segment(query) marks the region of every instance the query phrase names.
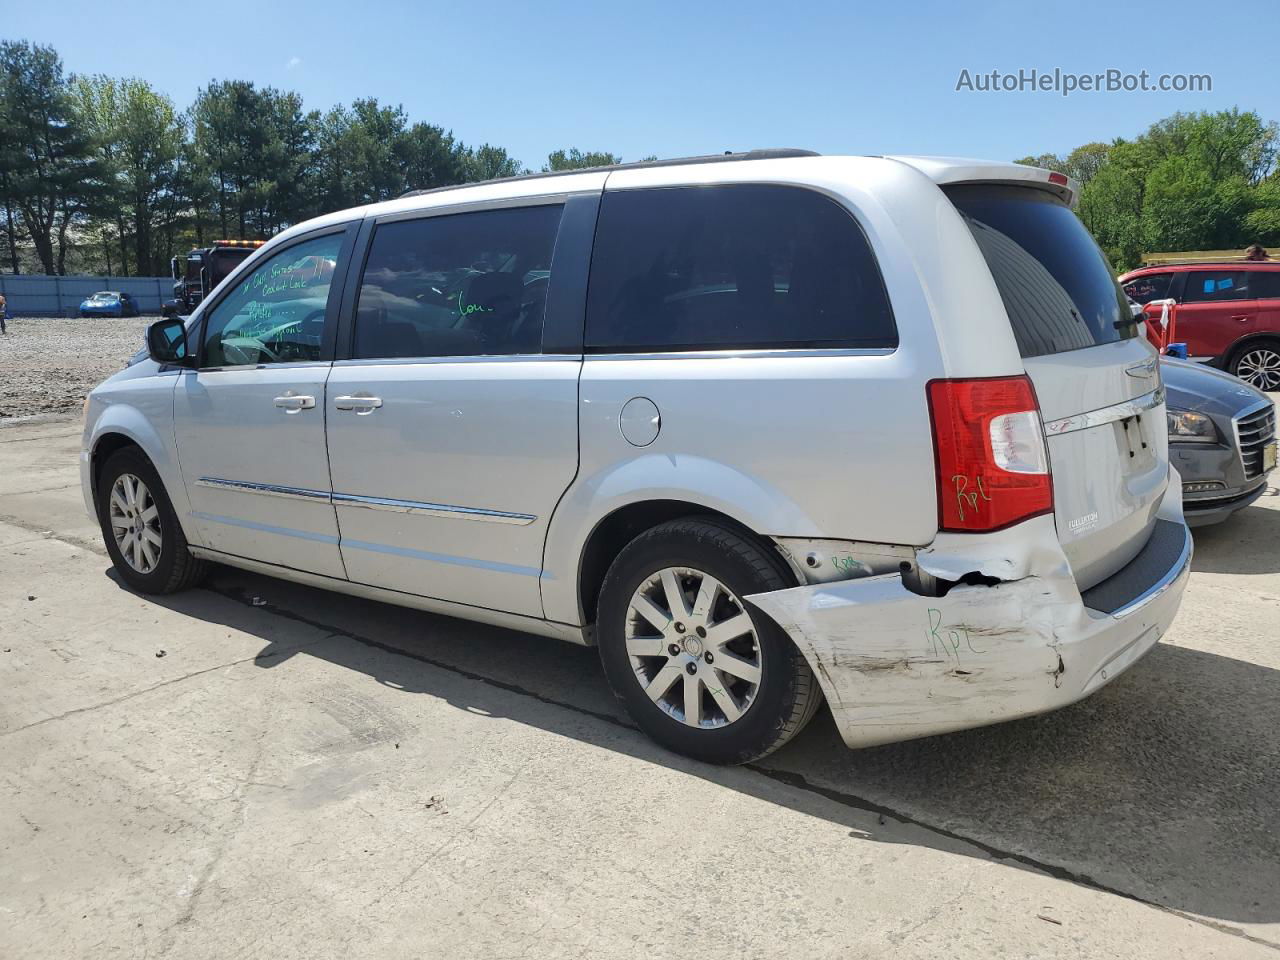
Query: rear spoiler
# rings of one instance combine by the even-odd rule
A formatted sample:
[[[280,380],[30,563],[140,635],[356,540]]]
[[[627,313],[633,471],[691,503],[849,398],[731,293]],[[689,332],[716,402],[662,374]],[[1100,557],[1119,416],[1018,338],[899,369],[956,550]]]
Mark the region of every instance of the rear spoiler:
[[[889,156],[884,157],[913,167],[939,185],[967,183],[997,184],[1034,187],[1050,192],[1064,201],[1073,209],[1077,206],[1079,197],[1079,184],[1064,174],[1042,168],[1012,163],[1003,163],[963,158],[916,156]]]

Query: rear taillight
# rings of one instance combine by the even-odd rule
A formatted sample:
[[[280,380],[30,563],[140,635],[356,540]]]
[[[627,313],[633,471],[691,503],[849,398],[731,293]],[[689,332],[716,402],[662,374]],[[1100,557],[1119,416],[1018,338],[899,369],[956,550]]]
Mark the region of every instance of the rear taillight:
[[[933,428],[937,477],[939,528],[944,531],[965,532],[996,530],[1053,510],[1053,499],[1049,465],[1037,400],[1031,382],[1026,376],[999,378],[935,380],[926,385]]]

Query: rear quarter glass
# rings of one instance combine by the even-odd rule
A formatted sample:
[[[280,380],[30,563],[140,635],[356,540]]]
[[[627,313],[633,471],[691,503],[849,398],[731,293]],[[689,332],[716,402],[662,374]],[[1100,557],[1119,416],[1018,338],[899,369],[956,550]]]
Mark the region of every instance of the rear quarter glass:
[[[1135,337],[1137,326],[1131,323],[1126,299],[1105,257],[1078,217],[1066,204],[1046,191],[1032,188],[988,185],[962,185],[945,188],[946,194],[965,219],[989,267],[1009,317],[1021,355],[1025,358],[1061,353]]]
[[[725,184],[620,190],[604,193],[590,269],[586,337],[589,352],[670,351],[712,349],[814,348],[895,348],[899,339],[875,254],[856,220],[839,204],[819,192],[796,186],[768,184]]]

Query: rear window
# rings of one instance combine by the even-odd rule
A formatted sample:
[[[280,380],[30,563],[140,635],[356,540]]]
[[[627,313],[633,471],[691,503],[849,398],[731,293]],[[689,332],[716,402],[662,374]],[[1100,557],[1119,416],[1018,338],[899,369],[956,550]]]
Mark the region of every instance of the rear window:
[[[1124,292],[1138,304],[1145,305],[1153,300],[1168,298],[1173,274],[1156,274],[1142,276],[1134,279],[1123,285]]]
[[[1062,201],[1039,189],[981,185],[947,187],[946,194],[964,217],[987,262],[1008,313],[1022,357],[1032,357],[1059,353],[1135,337],[1137,325],[1117,322],[1130,319],[1129,307],[1104,255],[1076,215]]]
[[[590,274],[586,346],[596,352],[641,352],[741,348],[896,347],[898,340],[888,299],[870,244],[849,212],[828,197],[810,190],[790,186],[745,184],[647,189],[605,192],[599,217]]]

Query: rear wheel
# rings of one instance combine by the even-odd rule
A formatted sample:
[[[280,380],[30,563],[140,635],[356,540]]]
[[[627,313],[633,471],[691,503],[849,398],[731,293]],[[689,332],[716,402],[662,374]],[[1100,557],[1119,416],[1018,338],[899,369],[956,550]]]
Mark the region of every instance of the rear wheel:
[[[102,467],[97,489],[97,508],[105,545],[116,570],[129,586],[141,592],[156,594],[172,593],[193,586],[205,573],[208,564],[192,555],[174,510],[157,472],[146,456],[138,448],[126,447],[113,454]]]
[[[1263,339],[1249,342],[1237,350],[1233,356],[1229,368],[1231,373],[1258,389],[1268,392],[1280,391],[1280,340],[1270,339]]]
[[[600,653],[610,685],[639,726],[656,741],[677,752],[711,763],[746,763],[778,749],[806,725],[822,700],[806,659],[777,625],[743,600],[746,595],[793,586],[778,561],[729,526],[706,520],[679,520],[660,525],[634,539],[616,558],[602,586],[597,629]]]

